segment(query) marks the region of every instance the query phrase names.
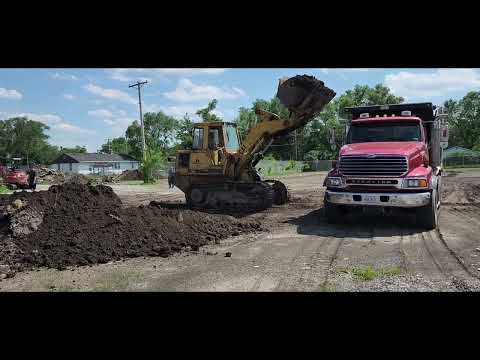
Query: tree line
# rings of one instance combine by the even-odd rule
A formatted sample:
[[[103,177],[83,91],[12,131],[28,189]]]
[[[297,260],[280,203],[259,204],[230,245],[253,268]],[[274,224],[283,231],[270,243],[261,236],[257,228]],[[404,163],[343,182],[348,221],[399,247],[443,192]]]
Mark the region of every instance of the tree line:
[[[394,95],[388,87],[379,84],[372,87],[365,85],[358,85],[337,97],[328,104],[319,115],[302,128],[274,142],[266,155],[279,160],[303,160],[334,159],[343,143],[345,132],[345,107],[367,105],[399,104],[405,101],[402,97]],[[37,163],[48,164],[63,153],[86,153],[85,147],[61,148],[50,144],[46,132],[49,128],[44,124],[22,116],[0,121],[0,153],[4,158],[17,157]],[[147,152],[145,162],[153,168],[170,156],[174,155],[177,150],[191,147],[194,121],[187,113],[180,119],[161,112],[148,112],[144,116],[145,137]],[[458,146],[480,151],[480,92],[472,91],[459,100],[447,100],[442,104],[447,112],[450,131],[449,146]],[[258,120],[254,110],[258,108],[275,113],[284,118],[288,117],[288,111],[276,97],[269,100],[256,99],[250,107],[240,107],[235,119],[241,139],[245,137]],[[125,129],[125,136],[112,139],[101,145],[97,152],[127,154],[142,161],[141,136],[139,121],[135,121]],[[201,120],[207,122],[224,120],[215,112],[218,102],[214,98],[205,108],[197,109],[196,114]]]
[[[86,153],[87,149],[83,146],[67,147],[61,147],[53,145],[48,142],[49,136],[45,133],[50,127],[40,122],[29,119],[26,117],[14,117],[6,120],[0,120],[0,158],[2,163],[7,164],[11,162],[13,158],[21,158],[20,163],[25,164],[49,164],[64,153]]]

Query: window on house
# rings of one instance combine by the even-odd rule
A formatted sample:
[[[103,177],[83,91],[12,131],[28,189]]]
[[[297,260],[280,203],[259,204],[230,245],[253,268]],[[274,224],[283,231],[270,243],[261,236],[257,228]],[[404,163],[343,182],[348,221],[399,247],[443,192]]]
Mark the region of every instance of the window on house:
[[[60,163],[58,163],[57,166],[57,170],[60,171]]]
[[[134,169],[134,163],[132,161],[131,165],[131,169]]]
[[[114,168],[116,169],[120,169],[120,163],[115,163],[114,166],[115,164]]]
[[[92,172],[93,170],[93,168],[91,167],[89,167],[89,172]]]
[[[69,163],[69,170],[72,171],[72,163]]]

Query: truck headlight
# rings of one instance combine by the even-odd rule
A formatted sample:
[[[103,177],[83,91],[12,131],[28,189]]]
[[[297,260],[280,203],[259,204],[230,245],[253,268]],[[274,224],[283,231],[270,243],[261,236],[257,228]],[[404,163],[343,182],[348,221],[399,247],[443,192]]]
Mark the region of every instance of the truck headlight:
[[[342,185],[342,181],[341,178],[336,178],[332,177],[327,179],[327,186],[337,186],[337,187]]]
[[[428,183],[426,179],[405,179],[404,182],[404,187],[409,188],[426,188],[428,187]]]

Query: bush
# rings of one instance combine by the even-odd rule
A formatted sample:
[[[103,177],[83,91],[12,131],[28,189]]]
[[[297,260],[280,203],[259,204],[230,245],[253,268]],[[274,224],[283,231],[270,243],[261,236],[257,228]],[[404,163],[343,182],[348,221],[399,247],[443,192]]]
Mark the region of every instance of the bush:
[[[141,170],[143,174],[145,184],[150,183],[155,183],[154,174],[156,170],[158,170],[165,160],[165,157],[162,152],[153,149],[146,151],[145,158],[144,162],[142,163]]]
[[[296,163],[295,161],[291,160],[290,159],[287,165],[284,170],[286,171],[293,170],[295,169]]]
[[[307,172],[312,171],[312,168],[310,163],[304,163],[302,167],[302,172]]]

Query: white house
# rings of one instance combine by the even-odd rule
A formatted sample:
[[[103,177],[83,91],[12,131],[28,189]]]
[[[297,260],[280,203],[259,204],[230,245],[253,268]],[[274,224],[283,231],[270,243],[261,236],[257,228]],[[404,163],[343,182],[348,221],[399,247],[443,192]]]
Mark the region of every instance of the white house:
[[[66,173],[72,172],[86,175],[91,174],[119,174],[126,170],[135,170],[139,168],[139,162],[131,156],[120,154],[82,153],[84,154],[64,154],[54,161],[49,167]]]

